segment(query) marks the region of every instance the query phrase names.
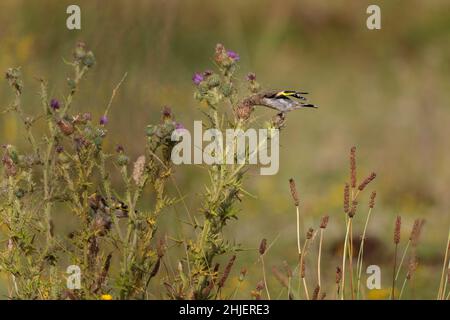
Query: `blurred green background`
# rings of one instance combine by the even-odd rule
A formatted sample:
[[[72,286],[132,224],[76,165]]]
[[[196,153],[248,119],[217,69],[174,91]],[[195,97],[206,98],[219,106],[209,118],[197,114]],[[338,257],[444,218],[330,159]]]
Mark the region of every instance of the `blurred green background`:
[[[434,298],[438,287],[438,269],[441,265],[450,221],[450,143],[450,2],[445,0],[363,1],[264,0],[190,1],[35,1],[3,0],[0,4],[0,70],[21,65],[25,83],[24,105],[27,112],[40,111],[37,76],[48,79],[52,97],[62,98],[66,91],[67,68],[62,61],[64,57],[69,58],[75,43],[84,40],[96,54],[97,64],[82,85],[74,105],[78,110],[91,111],[96,118],[103,112],[113,88],[126,71],[128,76],[114,102],[108,126],[110,147],[120,143],[134,159],[141,154],[145,141],[144,129],[147,124],[159,121],[162,105],[172,106],[178,120],[188,128],[202,116],[193,97],[192,73],[214,67],[212,59],[215,44],[220,42],[241,55],[239,75],[243,86],[246,73],[254,71],[264,88],[309,90],[312,102],[320,106],[319,110],[303,110],[289,114],[286,129],[281,133],[280,172],[274,176],[259,176],[258,171],[252,171],[245,181],[248,191],[256,197],[244,199],[239,220],[227,228],[228,237],[253,250],[239,255],[237,265],[249,267],[250,278],[242,292],[243,299],[261,277],[260,266],[253,263],[257,260],[257,246],[263,237],[274,243],[267,257],[269,266],[281,264],[283,260],[296,264],[295,213],[289,193],[288,179],[293,176],[297,182],[306,226],[318,227],[321,215],[330,214],[330,229],[326,236],[323,278],[332,285],[340,246],[343,240],[342,188],[348,176],[348,153],[351,146],[357,146],[359,179],[373,171],[379,175],[368,189],[378,191],[376,208],[368,232],[373,245],[367,254],[366,263],[384,265],[393,255],[392,234],[396,214],[403,217],[403,241],[407,238],[415,218],[423,217],[427,220],[419,248],[420,266],[418,270],[417,288],[408,297]],[[195,212],[207,173],[201,167],[185,166],[177,169],[177,181],[191,210]],[[21,123],[12,115],[2,115],[0,119],[0,142],[26,146]],[[65,27],[67,5],[75,3],[81,6],[82,30],[72,32]],[[366,29],[366,8],[370,3],[381,6],[382,29],[374,31]],[[165,212],[163,232],[176,237],[179,224],[175,211],[182,215],[184,210],[180,206],[172,212]],[[356,218],[355,234],[361,233],[366,213],[368,191]],[[0,86],[0,108],[6,107],[13,98],[5,80]],[[387,266],[382,270],[383,288],[389,288],[391,269]],[[270,117],[274,112],[264,110],[263,115]],[[237,277],[239,266],[232,275]]]

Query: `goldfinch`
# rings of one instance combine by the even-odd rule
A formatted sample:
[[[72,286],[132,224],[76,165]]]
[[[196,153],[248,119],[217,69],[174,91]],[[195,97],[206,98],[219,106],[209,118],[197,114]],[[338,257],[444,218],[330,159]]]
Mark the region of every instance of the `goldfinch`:
[[[294,110],[307,107],[312,108],[318,108],[313,104],[297,101],[299,100],[303,101],[307,101],[307,97],[302,96],[308,94],[307,92],[303,92],[288,90],[283,91],[267,91],[254,95],[252,98],[254,105],[259,105],[268,107],[277,110],[282,113],[285,113]]]

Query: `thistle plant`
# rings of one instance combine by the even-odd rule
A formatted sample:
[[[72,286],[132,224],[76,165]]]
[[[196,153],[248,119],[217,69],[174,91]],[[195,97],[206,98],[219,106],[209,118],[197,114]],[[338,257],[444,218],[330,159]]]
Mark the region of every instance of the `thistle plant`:
[[[24,88],[19,68],[11,68],[6,73],[6,78],[14,93],[14,101],[4,112],[14,112],[22,122],[30,148],[23,150],[6,143],[2,149],[3,177],[1,181],[0,206],[0,221],[3,226],[2,241],[8,243],[0,253],[0,270],[9,276],[9,298],[26,299],[98,299],[107,294],[115,298],[135,298],[146,297],[149,282],[157,273],[165,252],[164,245],[154,240],[157,220],[162,211],[173,203],[174,199],[166,195],[165,184],[172,173],[170,155],[173,144],[169,138],[176,125],[172,113],[164,112],[161,123],[147,128],[147,143],[142,155],[137,159],[130,173],[131,164],[123,146],[112,152],[104,149],[103,144],[107,136],[108,112],[122,79],[114,90],[103,116],[96,122],[88,112],[77,114],[72,113],[72,107],[85,76],[95,65],[95,56],[83,42],[75,48],[72,61],[65,61],[74,73],[67,79],[68,91],[66,98],[49,98],[47,81],[40,79],[41,113],[31,116],[24,113],[21,102]],[[60,226],[54,224],[54,216],[61,211],[68,212],[78,221],[69,234],[62,234]],[[67,288],[65,268],[67,261],[81,270],[81,287],[72,289]],[[141,210],[137,204],[146,189],[152,189],[156,199],[152,210]],[[125,192],[121,192],[111,184],[112,169],[121,176]],[[48,125],[45,133],[36,134],[34,128],[37,121],[43,121]],[[113,275],[111,265],[114,260],[119,261]]]
[[[198,223],[201,231],[197,235],[197,239],[189,245],[189,263],[191,270],[190,296],[199,299],[210,298],[204,293],[214,280],[214,273],[212,269],[216,257],[222,255],[238,251],[239,245],[232,245],[224,238],[222,232],[229,220],[238,218],[238,210],[235,205],[247,193],[243,186],[243,178],[247,169],[248,159],[257,153],[262,144],[251,154],[247,148],[246,153],[246,161],[239,163],[235,161],[231,164],[225,164],[229,156],[236,160],[235,150],[237,150],[237,137],[234,137],[233,142],[227,144],[223,153],[221,164],[214,164],[207,167],[210,182],[203,195],[203,202],[201,210],[204,220]],[[226,129],[245,130],[254,124],[255,119],[251,117],[254,106],[244,97],[258,92],[260,87],[254,74],[248,74],[247,79],[249,93],[239,95],[238,86],[235,75],[240,57],[235,51],[226,50],[223,45],[217,44],[215,51],[214,60],[218,69],[216,72],[209,70],[202,73],[195,73],[192,79],[196,89],[194,96],[203,107],[202,111],[206,121],[205,129],[216,129],[222,131]],[[266,128],[278,128],[277,123],[267,122]]]

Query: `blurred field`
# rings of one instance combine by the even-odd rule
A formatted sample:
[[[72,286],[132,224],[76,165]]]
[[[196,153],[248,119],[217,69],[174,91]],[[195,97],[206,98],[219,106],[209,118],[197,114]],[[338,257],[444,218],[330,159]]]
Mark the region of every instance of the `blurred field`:
[[[294,177],[298,184],[306,226],[317,227],[323,213],[330,215],[331,233],[327,234],[324,263],[325,279],[332,279],[337,261],[336,251],[343,240],[342,188],[348,173],[348,151],[353,144],[358,148],[358,166],[361,179],[372,170],[379,175],[370,188],[378,191],[377,203],[368,235],[378,241],[372,253],[368,252],[367,263],[384,264],[393,255],[392,234],[395,216],[402,215],[405,227],[402,236],[406,239],[415,218],[422,217],[427,220],[419,250],[420,264],[416,295],[425,298],[434,298],[438,285],[437,269],[441,262],[450,221],[450,147],[450,3],[444,0],[376,1],[382,9],[382,30],[370,32],[366,27],[366,7],[375,1],[263,1],[259,0],[241,1],[77,1],[82,11],[82,31],[68,31],[65,26],[65,8],[74,1],[33,1],[5,0],[0,5],[0,71],[12,66],[22,66],[25,83],[25,109],[31,113],[38,105],[36,76],[48,79],[53,97],[63,97],[67,69],[63,62],[77,40],[84,40],[96,54],[97,65],[84,82],[74,105],[80,110],[90,110],[97,118],[103,112],[113,88],[126,71],[128,76],[115,100],[108,125],[110,146],[121,143],[135,159],[143,146],[145,125],[159,120],[161,106],[170,105],[179,120],[189,129],[202,116],[193,97],[192,73],[214,67],[211,58],[216,43],[221,42],[241,55],[241,79],[252,70],[265,88],[299,89],[311,92],[311,100],[321,107],[315,111],[306,110],[289,114],[287,126],[281,138],[280,170],[277,176],[259,176],[256,171],[246,179],[247,189],[256,197],[244,199],[239,221],[231,224],[227,230],[230,238],[250,249],[256,248],[263,237],[275,242],[267,258],[268,265],[280,264],[284,260],[294,263],[296,258],[295,213],[289,194],[288,179]],[[197,195],[203,188],[203,169],[194,167],[180,167],[177,171],[179,188],[186,193],[188,206],[194,211],[198,206]],[[26,146],[19,121],[12,116],[2,115],[0,119],[0,142]],[[239,255],[238,266],[249,265],[252,286],[260,277],[256,251]],[[182,206],[164,215],[164,231],[175,236],[179,227],[175,213],[183,214]],[[0,84],[0,108],[5,107],[13,97],[5,81]],[[366,212],[362,211],[357,215],[356,235],[361,232]],[[389,287],[391,267],[383,269],[383,287]]]

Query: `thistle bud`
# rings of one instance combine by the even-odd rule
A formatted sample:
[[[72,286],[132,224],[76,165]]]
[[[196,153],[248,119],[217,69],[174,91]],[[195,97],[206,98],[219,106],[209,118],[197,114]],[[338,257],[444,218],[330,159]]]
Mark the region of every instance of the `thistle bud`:
[[[213,88],[219,86],[221,81],[219,75],[215,74],[213,74],[209,76],[208,75],[207,82],[209,88]]]
[[[92,51],[90,51],[83,57],[82,61],[83,65],[89,68],[93,67],[95,65],[96,61],[95,57]]]

